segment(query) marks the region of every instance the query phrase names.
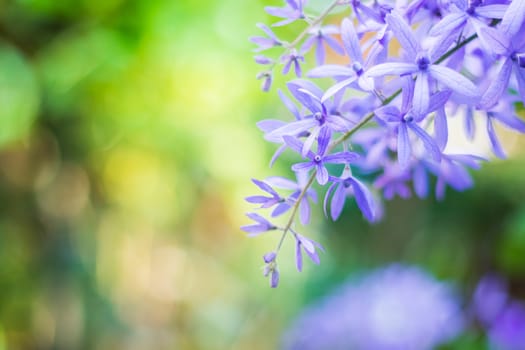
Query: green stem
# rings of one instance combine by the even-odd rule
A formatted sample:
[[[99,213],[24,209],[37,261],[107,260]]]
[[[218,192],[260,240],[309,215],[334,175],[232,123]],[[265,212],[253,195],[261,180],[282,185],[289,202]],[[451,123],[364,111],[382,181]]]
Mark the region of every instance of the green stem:
[[[307,183],[294,204],[292,208],[292,211],[289,219],[286,225],[283,229],[283,233],[279,242],[276,250],[276,254],[278,253],[284,241],[285,237],[287,233],[290,229],[293,222],[301,201],[304,197],[305,196],[307,191],[312,184],[316,176],[316,170],[314,170],[311,175]]]

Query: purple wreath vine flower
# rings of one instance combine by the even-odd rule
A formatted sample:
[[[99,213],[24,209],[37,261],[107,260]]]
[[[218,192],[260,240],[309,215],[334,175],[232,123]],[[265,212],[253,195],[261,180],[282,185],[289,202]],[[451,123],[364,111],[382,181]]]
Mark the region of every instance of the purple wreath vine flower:
[[[310,161],[294,164],[291,169],[298,172],[305,172],[315,168],[316,174],[316,179],[320,185],[325,185],[329,179],[328,171],[325,166],[325,163],[345,164],[356,161],[359,157],[357,153],[345,151],[331,154],[327,154],[328,147],[331,139],[331,130],[326,127],[320,130],[318,137],[318,150],[316,154],[308,150],[306,156]],[[303,149],[303,143],[293,137],[288,136],[284,136],[284,139],[287,145],[298,153],[302,153]]]
[[[347,198],[353,197],[364,217],[372,222],[381,218],[381,202],[397,196],[408,198],[413,190],[419,198],[427,198],[430,192],[431,176],[436,178],[435,197],[443,199],[447,185],[458,192],[474,186],[469,169],[477,170],[484,159],[471,154],[449,154],[449,135],[454,131],[448,121],[452,115],[464,115],[466,137],[472,138],[479,118],[483,118],[489,142],[496,157],[505,158],[504,145],[496,133],[495,122],[525,134],[525,123],[517,114],[517,104],[525,102],[525,0],[428,0],[367,2],[333,0],[317,17],[306,14],[307,0],[286,0],[283,7],[265,7],[267,13],[280,19],[274,26],[282,26],[295,22],[294,27],[303,25],[300,32],[290,40],[279,37],[266,25],[258,24],[264,35],[251,38],[257,52],[269,50],[263,55],[258,53],[253,59],[265,69],[256,76],[262,80],[262,91],[269,91],[279,70],[284,76],[293,68],[295,75],[318,79],[319,86],[307,79],[296,79],[285,83],[293,99],[278,90],[281,101],[293,116],[292,120],[266,119],[257,123],[266,140],[277,145],[270,162],[271,167],[288,148],[299,154],[303,160],[290,166],[298,178],[294,181],[275,176],[253,182],[263,193],[245,197],[247,201],[257,206],[260,211],[270,210],[270,217],[289,215],[284,224],[279,227],[257,213],[247,213],[254,223],[241,227],[251,236],[274,230],[281,234],[276,249],[263,257],[265,264],[264,274],[269,277],[271,287],[277,287],[280,278],[277,261],[284,240],[291,235],[295,241],[297,268],[302,270],[302,254],[306,253],[315,264],[319,262],[317,251],[321,246],[298,232],[295,223],[298,215],[301,225],[310,223],[312,204],[317,202],[316,186],[324,193],[324,210],[334,221],[342,216]],[[327,20],[336,9],[348,12],[342,17],[332,17],[340,23]],[[327,48],[333,53],[345,56],[344,60],[335,60],[333,55],[327,55]],[[359,180],[351,173],[368,174]],[[368,183],[380,194],[373,196]],[[396,40],[401,50],[391,50]],[[292,191],[285,196],[275,190]],[[310,56],[316,60],[310,65]]]
[[[293,191],[285,202],[279,204],[281,207],[283,213],[289,210],[295,203],[299,202],[299,214],[300,222],[304,225],[308,225],[311,216],[310,201],[316,204],[318,199],[316,191],[312,188],[307,188],[307,181],[308,183],[307,175],[303,172],[296,172],[297,182],[278,176],[271,177],[267,179],[267,182],[278,188]],[[304,191],[306,191],[304,196],[299,200],[300,195]],[[279,209],[279,214],[282,212]]]
[[[249,39],[259,47],[253,50],[257,52],[267,50],[274,47],[282,45],[282,41],[279,39],[277,37],[269,27],[262,23],[258,23],[257,26],[259,28],[267,35],[265,36],[258,36],[252,37]],[[262,63],[265,64],[267,63]]]
[[[303,264],[303,257],[302,252],[304,251],[307,255],[315,264],[319,264],[320,260],[317,251],[317,249],[324,251],[324,248],[318,243],[297,233],[292,230],[296,241],[296,266],[299,272],[303,271],[302,270]]]
[[[304,7],[306,3],[306,0],[286,0],[285,6],[280,8],[271,6],[265,7],[265,11],[269,14],[273,16],[283,18],[283,20],[273,24],[273,26],[283,26],[291,23],[297,20],[305,18],[304,11]]]
[[[450,43],[446,41],[439,42],[433,46],[428,50],[423,50],[407,23],[399,15],[393,12],[385,17],[390,28],[401,45],[405,49],[407,58],[406,62],[392,62],[379,64],[369,69],[367,75],[371,77],[378,77],[388,75],[393,75],[402,76],[415,74],[415,85],[413,99],[413,108],[416,113],[420,115],[428,110],[430,98],[430,80],[433,79],[442,84],[452,91],[457,93],[465,97],[473,99],[479,97],[480,93],[477,87],[468,79],[453,69],[436,64],[436,62],[442,55],[448,47]]]
[[[315,44],[315,55],[317,64],[323,64],[325,61],[326,53],[325,46],[329,47],[335,52],[340,55],[344,55],[344,52],[337,40],[331,36],[339,34],[338,27],[331,25],[320,27],[314,27],[309,30],[310,37],[305,40],[302,46],[300,51],[304,53],[308,52]]]
[[[255,224],[242,226],[241,229],[249,234],[250,237],[254,237],[262,233],[273,230],[277,230],[277,227],[268,221],[268,220],[256,213],[247,213],[246,215],[257,223]]]
[[[330,176],[329,179],[332,184],[327,190],[324,201],[324,209],[326,217],[327,215],[327,207],[331,195],[330,209],[331,217],[335,222],[341,214],[347,197],[351,196],[355,197],[356,202],[364,217],[370,222],[374,222],[377,215],[376,205],[372,195],[369,190],[365,185],[352,175],[351,169],[349,165],[346,165],[340,177],[336,177]]]
[[[353,24],[346,17],[341,24],[341,34],[344,48],[352,63],[351,67],[336,65],[325,65],[314,68],[307,75],[312,78],[336,77],[339,82],[327,90],[322,99],[326,100],[345,88],[351,86],[357,79],[359,88],[365,91],[372,91],[374,87],[374,83],[372,79],[365,76],[365,69],[369,64],[364,62],[363,53],[356,33]],[[372,61],[379,52],[371,52],[369,62]]]
[[[328,129],[333,132],[344,132],[350,129],[352,124],[349,120],[340,115],[332,101],[328,100],[322,100],[323,91],[314,84],[305,80],[296,80],[288,83],[288,87],[293,96],[305,107],[312,113],[295,121],[285,124],[280,127],[276,128],[265,134],[266,139],[273,142],[280,142],[284,140],[284,136],[298,136],[307,131],[309,132],[302,149],[300,153],[305,156],[312,146],[322,129]]]
[[[359,278],[351,278],[338,288],[321,300],[305,308],[291,324],[283,337],[283,348],[291,350],[299,349],[306,350],[313,349],[413,349],[430,350],[455,338],[462,330],[466,319],[462,312],[459,298],[454,292],[450,285],[439,281],[420,268],[395,264],[385,268],[372,271]]]

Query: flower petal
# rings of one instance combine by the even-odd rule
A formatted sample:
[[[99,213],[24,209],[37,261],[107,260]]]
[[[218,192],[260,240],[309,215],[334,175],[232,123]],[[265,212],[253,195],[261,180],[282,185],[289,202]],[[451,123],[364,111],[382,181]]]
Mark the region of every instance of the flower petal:
[[[494,154],[499,158],[502,159],[506,159],[506,155],[498,139],[493,126],[492,120],[491,119],[493,118],[488,117],[487,120],[487,130]]]
[[[345,203],[346,197],[346,189],[341,182],[336,189],[332,198],[330,209],[331,213],[331,217],[333,221],[337,220],[341,214]]]
[[[353,186],[354,193],[356,200],[356,202],[362,213],[365,218],[370,222],[375,221],[375,203],[372,195],[367,187],[362,183],[355,178],[351,179]]]
[[[273,142],[282,142],[285,136],[290,137],[295,136],[319,124],[314,118],[310,117],[303,119],[287,123],[284,125],[265,134],[264,137],[267,140]]]
[[[432,137],[425,131],[415,123],[409,123],[408,126],[422,141],[426,150],[427,150],[435,161],[439,162],[441,159],[441,152],[439,148]]]
[[[420,50],[420,46],[413,33],[411,28],[401,16],[393,11],[385,17],[385,20],[388,24],[390,28],[394,33],[395,37],[399,42],[406,52],[408,57],[415,57]]]
[[[452,12],[444,17],[444,18],[432,27],[428,34],[431,36],[439,36],[443,35],[444,36],[456,30],[465,24],[468,18],[467,14],[463,12]]]
[[[357,76],[355,74],[354,76],[339,82],[329,88],[324,94],[321,100],[323,102],[325,101],[346,87],[347,87],[356,80]]]
[[[311,70],[306,75],[311,78],[337,77],[348,77],[356,74],[351,68],[344,66],[340,65],[326,64],[328,65],[323,65],[315,68]]]
[[[503,17],[499,28],[507,37],[511,38],[515,36],[519,31],[525,20],[525,1],[521,0],[513,0],[509,5]]]
[[[416,115],[416,119],[422,119],[426,114],[429,107],[430,94],[429,90],[428,75],[423,72],[418,72],[416,76],[415,86],[414,91],[413,106],[413,110]]]
[[[448,141],[448,131],[447,118],[445,112],[443,108],[442,108],[437,111],[435,116],[434,123],[435,136],[436,142],[440,150],[443,151],[445,148]]]
[[[399,164],[403,167],[407,166],[410,158],[411,152],[411,148],[406,123],[400,123],[398,129],[397,151],[398,155],[398,160]]]
[[[487,109],[497,104],[501,96],[507,87],[510,77],[512,70],[512,59],[506,59],[503,65],[497,75],[492,81],[487,89],[481,98],[480,104],[483,108]]]
[[[363,63],[361,48],[358,37],[353,24],[347,17],[342,21],[341,28],[341,38],[345,49],[348,55],[352,61],[356,62]]]
[[[327,169],[321,164],[322,165],[317,165],[317,169],[316,178],[319,184],[321,185],[325,185],[328,181],[329,177]]]
[[[301,202],[299,204],[299,216],[300,220],[303,225],[307,225],[309,223],[311,214],[310,206],[306,197],[302,197]]]
[[[418,67],[414,64],[410,63],[396,62],[392,62],[386,63],[379,64],[370,68],[365,74],[370,77],[378,77],[388,75],[399,75],[399,76],[412,73],[418,71]]]
[[[323,158],[323,162],[328,163],[343,164],[355,162],[356,160],[360,159],[360,155],[356,153],[352,152],[338,152],[326,156]]]
[[[429,70],[431,76],[441,83],[446,86],[453,91],[465,96],[474,98],[480,95],[478,88],[468,79],[459,73],[447,67],[436,65],[430,65]]]

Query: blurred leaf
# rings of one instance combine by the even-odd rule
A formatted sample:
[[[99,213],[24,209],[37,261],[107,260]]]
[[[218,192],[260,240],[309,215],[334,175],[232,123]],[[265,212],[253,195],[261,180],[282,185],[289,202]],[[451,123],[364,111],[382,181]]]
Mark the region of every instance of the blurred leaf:
[[[520,211],[518,211],[512,222],[511,222],[502,239],[502,243],[499,250],[499,259],[504,269],[511,274],[525,274],[525,208]]]
[[[40,54],[37,66],[43,81],[45,102],[52,111],[52,116],[74,116],[75,108],[79,108],[78,103],[89,98],[88,91],[84,83],[88,81],[111,81],[126,64],[126,52],[117,33],[101,28],[93,30],[85,31],[73,31],[59,37]]]
[[[39,103],[39,97],[38,90],[35,78],[31,69],[19,52],[12,47],[0,42],[0,146],[20,138],[26,134],[34,120],[36,116]]]

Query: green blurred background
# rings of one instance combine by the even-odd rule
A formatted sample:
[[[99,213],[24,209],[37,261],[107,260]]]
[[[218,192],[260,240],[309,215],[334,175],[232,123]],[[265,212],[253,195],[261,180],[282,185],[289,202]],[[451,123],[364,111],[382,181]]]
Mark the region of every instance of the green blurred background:
[[[263,118],[287,116],[274,91],[267,94],[260,92],[248,37],[258,33],[255,22],[271,22],[262,9],[270,1],[110,0],[0,0],[0,349],[276,349],[283,330],[303,306],[346,278],[349,272],[397,261],[421,264],[441,278],[453,280],[467,297],[480,276],[494,270],[510,278],[513,295],[525,298],[525,191],[523,141],[508,138],[514,146],[514,160],[493,163],[477,175],[477,188],[465,194],[450,193],[442,204],[429,200],[395,201],[387,205],[385,221],[372,227],[364,222],[353,204],[348,204],[346,216],[336,225],[322,220],[320,207],[315,208],[314,224],[304,232],[327,247],[320,267],[308,265],[301,275],[294,270],[292,244],[285,244],[281,287],[272,291],[261,273],[261,255],[274,247],[277,238],[269,234],[251,241],[237,228],[248,221],[243,214],[250,208],[242,198],[257,191],[248,179],[289,173],[289,162],[271,170],[266,167],[274,148],[264,142],[254,123]],[[479,336],[465,337],[460,344],[479,344]]]

